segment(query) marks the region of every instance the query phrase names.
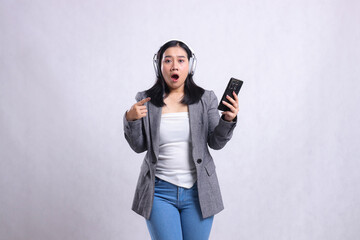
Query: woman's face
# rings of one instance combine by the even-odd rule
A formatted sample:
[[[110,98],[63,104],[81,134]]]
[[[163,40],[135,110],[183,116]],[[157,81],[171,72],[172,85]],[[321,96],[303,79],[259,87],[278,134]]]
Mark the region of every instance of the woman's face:
[[[187,78],[189,69],[189,63],[187,54],[185,50],[178,46],[174,46],[176,47],[171,47],[166,50],[163,55],[161,63],[161,71],[167,85],[171,91],[175,90],[179,91],[183,91],[186,78]]]

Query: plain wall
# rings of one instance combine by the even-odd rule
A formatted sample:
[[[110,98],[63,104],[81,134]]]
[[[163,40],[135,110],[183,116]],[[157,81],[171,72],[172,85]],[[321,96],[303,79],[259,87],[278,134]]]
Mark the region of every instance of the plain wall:
[[[150,87],[156,81],[152,63],[152,56],[165,41],[175,38],[182,39],[192,47],[198,59],[198,64],[194,79],[203,88],[214,90],[219,99],[229,79],[235,77],[245,81],[240,94],[240,109],[237,126],[232,139],[224,149],[212,152],[216,164],[226,210],[215,216],[211,240],[235,239],[258,240],[349,240],[360,239],[360,111],[360,67],[360,6],[358,1],[323,0],[197,1],[38,1],[0,0],[0,240],[81,240],[150,239],[144,219],[130,210],[140,165],[145,154],[135,154],[124,139],[122,118],[125,111],[134,103],[136,93]]]

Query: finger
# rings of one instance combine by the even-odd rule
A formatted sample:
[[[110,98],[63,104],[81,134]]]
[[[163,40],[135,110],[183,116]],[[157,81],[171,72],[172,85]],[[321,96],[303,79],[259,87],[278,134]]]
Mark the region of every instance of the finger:
[[[137,106],[135,107],[139,110],[143,110],[148,108],[147,107],[143,105],[139,106]]]
[[[144,117],[148,116],[147,115],[147,112],[143,112],[145,113],[141,113],[141,118]]]
[[[137,109],[137,111],[136,111],[138,115],[142,115],[143,113],[147,113],[147,109],[145,108],[143,109]]]
[[[233,91],[233,95],[236,102],[238,103],[238,97],[236,93],[234,92],[236,91]]]
[[[230,96],[226,95],[226,97],[232,104],[236,109],[237,105],[236,101],[232,98]]]
[[[145,104],[147,102],[151,100],[151,99],[152,98],[148,97],[144,99],[143,99],[135,104],[139,106],[140,106]]]
[[[152,98],[148,97],[144,99],[143,99],[135,104],[138,106],[141,106],[145,104],[147,102],[151,100],[151,99]]]
[[[239,99],[236,93],[234,92],[236,91],[233,91],[233,95],[237,106],[239,106]]]
[[[237,111],[239,107],[238,102],[238,98],[235,92],[233,91],[234,96],[235,100],[229,96],[228,95],[226,96],[227,98],[232,104]]]
[[[225,106],[230,107],[228,108],[232,111],[230,112],[235,112],[236,110],[234,106],[229,103],[225,101],[222,101],[222,102]]]
[[[146,110],[148,109],[144,109],[140,111],[141,114],[149,112]]]

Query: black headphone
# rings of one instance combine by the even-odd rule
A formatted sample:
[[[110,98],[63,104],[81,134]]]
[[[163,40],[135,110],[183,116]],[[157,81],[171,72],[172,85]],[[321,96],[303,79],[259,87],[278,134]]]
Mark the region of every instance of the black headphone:
[[[190,50],[192,54],[189,60],[189,70],[188,74],[192,76],[194,75],[196,67],[197,61],[196,57],[193,51],[187,44],[180,40],[176,39],[173,39],[167,42],[174,41],[178,41],[184,43]],[[158,60],[158,55],[159,54],[155,53],[153,58],[153,62],[154,68],[156,75],[156,77],[160,77],[159,74],[158,64],[159,58]]]

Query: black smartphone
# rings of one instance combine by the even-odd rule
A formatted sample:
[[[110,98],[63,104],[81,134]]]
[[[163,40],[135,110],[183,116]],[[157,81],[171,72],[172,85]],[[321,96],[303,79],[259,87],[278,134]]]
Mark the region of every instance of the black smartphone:
[[[238,96],[238,94],[242,86],[243,82],[242,80],[234,79],[236,78],[231,78],[225,90],[220,102],[218,109],[222,111],[229,111],[230,109],[221,102],[223,101],[227,102],[231,104],[229,100],[226,97],[226,95],[228,95],[233,98],[234,98],[233,94],[233,90]]]

